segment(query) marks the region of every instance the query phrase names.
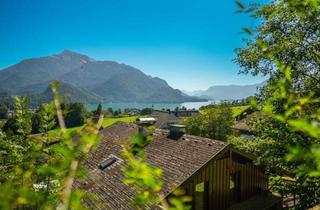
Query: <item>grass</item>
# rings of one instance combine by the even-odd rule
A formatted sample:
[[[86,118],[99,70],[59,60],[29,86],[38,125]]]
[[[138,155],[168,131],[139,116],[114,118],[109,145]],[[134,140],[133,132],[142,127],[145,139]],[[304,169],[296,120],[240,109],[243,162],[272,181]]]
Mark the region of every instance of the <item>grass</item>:
[[[52,130],[48,132],[49,136],[49,140],[55,140],[60,138],[61,134],[61,130],[59,129],[56,129]],[[79,127],[67,128],[66,132],[69,133],[67,134],[74,132],[79,131],[85,126],[77,126]]]
[[[131,116],[127,117],[113,118],[105,118],[102,125],[104,128],[107,127],[108,127],[113,124],[119,121],[123,122],[127,122],[131,123],[135,122],[137,118],[142,117],[140,116]]]

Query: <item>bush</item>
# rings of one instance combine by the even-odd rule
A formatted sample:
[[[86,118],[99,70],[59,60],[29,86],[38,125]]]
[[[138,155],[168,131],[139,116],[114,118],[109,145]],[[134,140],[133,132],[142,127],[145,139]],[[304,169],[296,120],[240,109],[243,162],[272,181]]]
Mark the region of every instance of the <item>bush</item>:
[[[83,125],[86,121],[86,120],[89,115],[84,106],[82,103],[75,102],[75,103],[62,104],[62,109],[65,114],[65,118],[64,119],[67,127],[75,127]]]
[[[190,134],[210,138],[221,140],[226,140],[228,135],[232,133],[231,127],[234,121],[234,119],[232,115],[232,111],[229,106],[223,104],[218,106],[215,108],[209,109],[203,112],[203,114],[196,116],[185,118],[180,122],[186,126],[186,132]]]
[[[153,109],[151,108],[145,108],[141,110],[141,115],[150,115],[152,113]]]

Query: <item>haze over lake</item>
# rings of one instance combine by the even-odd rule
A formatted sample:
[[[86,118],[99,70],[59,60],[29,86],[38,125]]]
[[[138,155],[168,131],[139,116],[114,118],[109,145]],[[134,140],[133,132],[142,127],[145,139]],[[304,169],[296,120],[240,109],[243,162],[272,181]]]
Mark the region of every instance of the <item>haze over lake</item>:
[[[205,102],[194,102],[174,103],[106,103],[102,104],[102,105],[104,109],[113,108],[111,109],[116,110],[120,109],[123,110],[126,108],[135,108],[139,109],[148,108],[152,108],[158,110],[165,109],[169,109],[173,110],[177,107],[185,107],[188,109],[198,109],[202,106],[208,105],[212,103],[214,103],[214,101],[209,101]],[[86,107],[89,110],[94,110],[97,108],[98,104],[87,104]]]

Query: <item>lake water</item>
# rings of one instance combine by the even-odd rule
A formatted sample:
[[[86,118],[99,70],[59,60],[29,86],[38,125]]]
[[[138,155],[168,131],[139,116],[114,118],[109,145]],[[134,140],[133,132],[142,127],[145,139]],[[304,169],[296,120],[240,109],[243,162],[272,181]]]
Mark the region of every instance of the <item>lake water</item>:
[[[207,102],[194,102],[174,103],[106,103],[102,104],[104,110],[111,108],[114,110],[118,110],[119,109],[123,110],[126,108],[135,108],[140,109],[147,108],[151,108],[159,110],[164,109],[169,109],[173,110],[177,107],[185,107],[188,109],[198,109],[202,106],[208,105],[212,103],[214,103],[214,101],[209,101]],[[86,107],[89,110],[94,110],[97,108],[98,104],[87,104]]]

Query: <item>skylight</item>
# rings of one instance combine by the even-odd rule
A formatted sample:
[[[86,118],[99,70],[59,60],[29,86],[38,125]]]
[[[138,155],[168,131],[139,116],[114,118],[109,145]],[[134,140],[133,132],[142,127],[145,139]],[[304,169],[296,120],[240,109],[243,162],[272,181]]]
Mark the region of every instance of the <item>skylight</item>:
[[[99,164],[99,169],[103,170],[107,168],[117,161],[118,160],[114,157],[111,157],[107,159],[106,160]]]

